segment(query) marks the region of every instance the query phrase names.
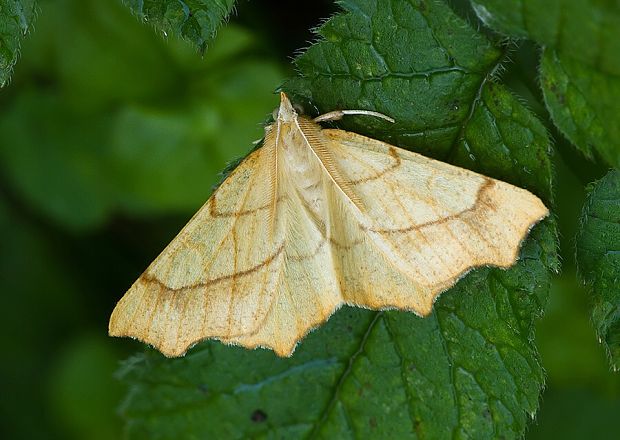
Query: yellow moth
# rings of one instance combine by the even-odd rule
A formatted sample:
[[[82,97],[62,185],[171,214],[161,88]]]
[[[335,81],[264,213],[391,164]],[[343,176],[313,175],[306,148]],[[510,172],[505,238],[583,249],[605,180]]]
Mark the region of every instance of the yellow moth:
[[[508,267],[515,263],[521,242],[533,225],[549,214],[541,200],[524,189],[347,131],[322,128],[317,122],[337,118],[356,111],[333,112],[313,120],[296,112],[284,92],[275,122],[267,127],[263,146],[246,157],[229,175],[199,211],[131,287],[113,310],[109,325],[110,336],[130,336],[153,345],[166,356],[181,356],[198,341],[210,338],[250,348],[269,347],[282,357],[291,355],[298,341],[345,303],[372,309],[400,308],[426,317],[431,311],[435,299],[472,268],[487,265]]]

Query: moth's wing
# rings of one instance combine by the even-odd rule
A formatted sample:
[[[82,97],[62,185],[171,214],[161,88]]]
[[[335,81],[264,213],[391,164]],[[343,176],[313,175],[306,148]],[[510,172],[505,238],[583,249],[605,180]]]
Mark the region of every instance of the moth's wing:
[[[194,343],[207,338],[231,339],[240,335],[255,332],[273,305],[281,278],[284,252],[284,239],[281,226],[272,224],[272,214],[281,200],[275,196],[273,176],[274,163],[273,145],[266,145],[248,156],[225,180],[206,203],[133,285],[119,302],[113,312],[109,324],[110,335],[133,337],[153,345],[167,356],[180,356]]]
[[[333,220],[335,238],[340,236],[341,248],[339,254],[340,270],[346,278],[343,296],[348,303],[374,308],[391,307],[410,309],[422,315],[429,314],[436,296],[451,286],[465,273],[472,268],[486,265],[508,267],[516,261],[521,242],[533,225],[547,215],[548,211],[539,198],[523,189],[359,135],[339,130],[322,130],[322,134],[338,169],[362,205],[358,210],[340,190],[333,195],[340,200],[340,210],[335,213],[342,221]]]
[[[295,189],[296,185],[286,174],[282,173],[278,180],[283,201],[279,206],[279,217],[283,218],[284,241],[283,262],[276,290],[276,296],[263,320],[253,333],[246,333],[223,341],[249,347],[264,346],[271,348],[280,356],[290,356],[298,343],[310,330],[325,321],[342,304],[341,281],[335,267],[334,257],[330,243],[328,228],[321,219],[314,219]]]

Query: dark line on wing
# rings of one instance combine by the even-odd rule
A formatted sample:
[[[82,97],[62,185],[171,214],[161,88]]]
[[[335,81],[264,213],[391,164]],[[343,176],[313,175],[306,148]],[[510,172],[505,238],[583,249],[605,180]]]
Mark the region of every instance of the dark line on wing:
[[[184,301],[181,309],[180,310],[179,316],[184,317],[185,317],[185,312],[190,301],[190,296],[188,295],[183,296],[179,295],[175,296],[179,298],[179,302],[184,299]],[[177,322],[177,334],[174,346],[178,347],[181,336],[185,336],[186,335],[181,335],[181,329],[182,327],[180,322]]]
[[[149,317],[146,325],[142,328],[146,328],[146,335],[145,339],[153,342],[153,338],[151,337],[153,328],[153,324],[155,316],[159,311],[158,309],[161,301],[162,294],[156,295],[156,299]],[[159,338],[158,340],[157,342],[159,342]]]
[[[494,181],[487,178],[484,183],[479,189],[476,196],[476,199],[472,206],[458,213],[447,216],[440,219],[410,226],[404,228],[388,229],[381,229],[369,228],[362,226],[363,229],[367,231],[385,234],[396,233],[402,233],[409,232],[430,226],[441,224],[458,218],[464,214],[476,210],[481,202],[481,199],[483,195],[487,190],[495,185]]]
[[[209,199],[209,212],[211,216],[215,218],[228,217],[239,217],[253,214],[259,211],[268,209],[273,208],[273,204],[271,203],[260,206],[256,208],[249,209],[237,211],[219,212],[217,210],[215,196]],[[286,199],[288,197],[282,195],[277,198],[276,203],[278,203]]]
[[[382,170],[377,172],[375,175],[354,180],[350,180],[349,183],[353,185],[364,183],[370,181],[379,179],[388,173],[399,167],[401,164],[401,159],[398,153],[394,147],[390,146],[388,150],[389,154],[396,161],[392,165]]]
[[[228,307],[227,320],[229,334],[232,327],[232,321],[233,305],[235,298],[235,291],[237,277],[233,277],[230,287],[230,291]],[[231,229],[231,233],[233,252],[233,273],[237,273],[238,260],[237,251],[237,235],[236,231],[237,225],[237,217]],[[211,264],[209,270],[210,270],[212,266]]]
[[[309,253],[304,255],[286,255],[286,260],[297,261],[295,262],[301,261],[315,257],[320,251],[323,248],[327,241],[325,238],[322,238],[315,247],[315,249]]]
[[[256,265],[245,270],[205,281],[203,282],[177,288],[173,288],[168,286],[157,278],[155,276],[145,273],[139,278],[146,283],[154,283],[170,291],[175,292],[191,289],[206,287],[225,281],[248,275],[257,271],[263,267],[270,264],[283,252],[285,244],[283,242],[275,252],[266,259]]]

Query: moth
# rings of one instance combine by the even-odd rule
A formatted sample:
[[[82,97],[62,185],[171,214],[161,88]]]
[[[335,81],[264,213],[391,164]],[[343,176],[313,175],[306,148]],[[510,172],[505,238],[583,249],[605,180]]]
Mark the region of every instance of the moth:
[[[356,111],[335,111],[314,119],[298,114],[283,92],[275,123],[266,127],[263,146],[250,154],[235,168],[176,237],[136,281],[117,304],[110,318],[109,333],[113,336],[130,336],[152,345],[168,357],[181,356],[195,343],[210,338],[248,348],[267,347],[280,356],[290,356],[300,340],[344,304],[373,309],[403,309],[425,317],[431,312],[435,299],[472,268],[482,266],[510,267],[517,261],[520,244],[533,225],[549,214],[539,198],[524,189],[351,132],[322,128],[319,123]]]

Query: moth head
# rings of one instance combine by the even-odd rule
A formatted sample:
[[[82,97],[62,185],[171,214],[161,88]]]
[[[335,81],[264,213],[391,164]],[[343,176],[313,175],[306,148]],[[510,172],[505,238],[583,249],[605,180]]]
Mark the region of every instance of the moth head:
[[[298,113],[301,113],[300,109],[299,109],[292,104],[287,96],[284,92],[280,92],[280,96],[281,100],[279,108],[274,110],[273,115],[274,120],[278,120],[282,122],[292,122],[298,117]]]

